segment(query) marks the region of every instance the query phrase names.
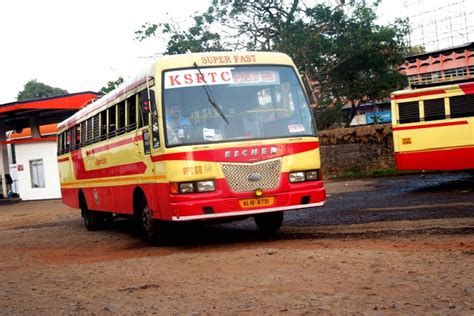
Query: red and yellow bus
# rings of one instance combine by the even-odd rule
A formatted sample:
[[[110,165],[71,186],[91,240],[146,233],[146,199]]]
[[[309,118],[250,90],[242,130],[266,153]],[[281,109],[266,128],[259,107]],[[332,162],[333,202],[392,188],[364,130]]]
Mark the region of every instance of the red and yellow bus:
[[[391,97],[392,113],[392,124],[396,165],[398,170],[465,170],[474,169],[474,82],[464,83],[411,90],[406,90],[394,92]]]
[[[320,154],[318,137],[308,100],[294,64],[288,56],[278,53],[223,52],[191,54],[160,57],[140,75],[84,108],[58,126],[58,159],[63,202],[71,207],[80,208],[87,228],[94,231],[112,214],[133,216],[139,219],[146,239],[152,242],[159,242],[167,221],[204,221],[224,218],[231,220],[253,216],[260,230],[269,233],[279,230],[283,219],[283,211],[322,206],[326,198],[320,167]]]

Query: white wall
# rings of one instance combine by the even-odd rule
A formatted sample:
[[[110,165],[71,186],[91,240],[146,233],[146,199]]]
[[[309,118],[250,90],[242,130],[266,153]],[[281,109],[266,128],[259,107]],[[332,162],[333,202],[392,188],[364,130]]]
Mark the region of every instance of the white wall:
[[[61,198],[58,167],[56,153],[56,141],[46,141],[42,142],[15,144],[17,167],[16,177],[18,181],[17,183],[17,189],[21,199],[26,200]],[[42,159],[43,163],[45,182],[45,188],[33,188],[31,183],[30,160],[35,160],[37,159]],[[19,172],[18,168],[19,164],[23,166],[23,170]]]

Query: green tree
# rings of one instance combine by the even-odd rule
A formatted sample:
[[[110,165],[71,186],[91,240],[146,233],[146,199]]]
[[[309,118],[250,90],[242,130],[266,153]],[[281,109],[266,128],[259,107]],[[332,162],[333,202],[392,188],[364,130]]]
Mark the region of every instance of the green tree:
[[[114,81],[108,81],[107,85],[101,88],[99,92],[99,93],[104,94],[104,95],[118,87],[118,86],[124,82],[124,79],[121,77]]]
[[[167,48],[165,53],[170,55],[175,54],[181,54],[191,52],[220,51],[225,50],[221,43],[221,37],[219,33],[210,31],[210,28],[214,21],[212,14],[206,13],[192,17],[194,24],[187,30],[181,30],[177,23],[173,22],[168,22],[155,24],[147,23],[142,25],[141,29],[135,32],[135,39],[141,41],[147,38],[161,34],[165,35],[169,37]]]
[[[282,43],[282,51],[286,47],[297,47],[297,50],[286,52],[306,71],[320,84],[322,96],[326,97],[330,96],[340,103],[351,105],[352,110],[347,122],[349,124],[361,104],[366,102],[380,100],[388,97],[393,90],[401,89],[407,85],[406,76],[398,71],[398,65],[402,65],[409,48],[405,42],[405,37],[408,32],[407,21],[398,20],[389,25],[376,25],[375,6],[370,6],[364,1],[352,3],[349,15],[343,7],[337,7],[333,9],[320,5],[306,11],[310,23],[299,23],[306,27],[301,30],[299,34],[313,34],[302,38],[297,42],[293,42],[295,37],[288,36]],[[290,40],[289,44],[284,41]]]
[[[17,97],[17,101],[23,101],[27,100],[43,98],[68,94],[68,91],[58,88],[52,87],[43,83],[39,82],[35,79],[29,81],[24,85],[24,89],[18,93]]]
[[[349,122],[356,113],[361,103],[387,98],[391,91],[406,87],[406,77],[398,71],[398,65],[402,65],[409,50],[404,39],[409,32],[407,20],[397,20],[387,25],[378,25],[376,11],[379,0],[371,2],[363,0],[339,1],[339,5],[316,4],[310,7],[305,7],[305,2],[296,0],[213,0],[209,8],[203,13],[194,17],[194,24],[185,32],[171,22],[162,24],[145,24],[136,34],[139,41],[150,37],[164,35],[168,36],[167,54],[171,54],[192,51],[206,51],[220,49],[231,50],[240,49],[274,51],[284,52],[291,56],[300,70],[305,72],[312,81],[318,82],[319,99],[333,100],[333,104],[351,104],[352,110]]]

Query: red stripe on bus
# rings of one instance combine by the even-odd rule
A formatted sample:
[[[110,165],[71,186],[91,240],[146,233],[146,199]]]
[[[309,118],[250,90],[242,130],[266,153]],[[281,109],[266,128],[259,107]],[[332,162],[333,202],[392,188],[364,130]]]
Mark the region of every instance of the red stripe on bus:
[[[302,143],[284,145],[280,144],[236,147],[212,150],[205,150],[192,152],[173,153],[150,157],[154,163],[155,162],[169,160],[184,160],[207,161],[232,162],[249,162],[274,158],[305,152],[319,148],[319,142],[304,142]],[[272,154],[270,153],[272,147],[277,148],[277,154]],[[251,154],[252,150],[257,150],[259,154],[253,155]],[[267,153],[262,155],[262,149],[266,148]],[[248,151],[246,155],[242,155],[244,150]],[[226,152],[230,153],[230,157],[226,157]],[[237,157],[235,154],[237,151]]]
[[[142,135],[138,135],[131,138],[125,139],[114,143],[108,144],[91,149],[86,151],[86,155],[88,156],[92,154],[102,152],[114,148],[128,144],[138,141],[142,140],[143,136]]]
[[[77,180],[103,178],[108,177],[123,176],[141,174],[145,173],[147,167],[144,162],[139,162],[124,164],[121,165],[92,170],[86,170],[85,168],[84,161],[82,155],[81,150],[78,150],[71,153],[74,171],[76,175]]]
[[[440,90],[433,90],[421,92],[414,93],[410,93],[398,95],[394,95],[390,98],[393,100],[397,100],[410,98],[414,98],[424,96],[440,94],[444,94],[445,92],[445,90]]]
[[[64,162],[69,160],[69,157],[62,157],[64,158],[60,158],[56,161],[58,161],[58,163]]]
[[[455,122],[448,122],[431,124],[419,125],[410,126],[402,127],[393,127],[392,130],[395,131],[407,130],[418,129],[428,128],[437,127],[453,126],[458,125],[464,125],[469,124],[468,121],[459,121]]]
[[[442,170],[446,171],[451,170],[461,170],[474,169],[474,147],[463,147],[465,148],[446,149],[416,152],[395,153],[395,158],[398,171],[399,170]]]
[[[459,86],[463,91],[466,94],[474,94],[474,83],[468,83],[466,84],[460,84]]]

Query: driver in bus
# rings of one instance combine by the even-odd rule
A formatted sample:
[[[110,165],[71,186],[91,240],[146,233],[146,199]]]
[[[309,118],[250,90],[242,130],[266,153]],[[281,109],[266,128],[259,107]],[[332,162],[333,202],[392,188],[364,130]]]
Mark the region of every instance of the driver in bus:
[[[166,117],[166,122],[167,132],[169,144],[177,144],[182,143],[185,137],[184,128],[192,126],[191,121],[187,118],[182,116],[181,112],[181,108],[179,104],[174,104],[169,107]]]

